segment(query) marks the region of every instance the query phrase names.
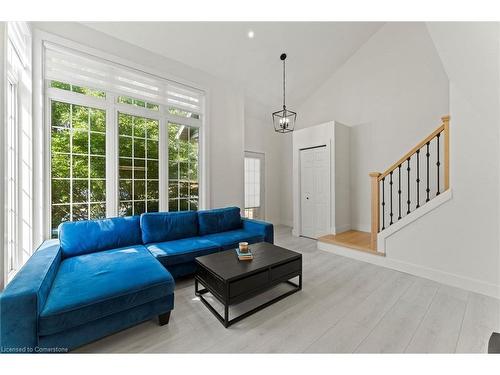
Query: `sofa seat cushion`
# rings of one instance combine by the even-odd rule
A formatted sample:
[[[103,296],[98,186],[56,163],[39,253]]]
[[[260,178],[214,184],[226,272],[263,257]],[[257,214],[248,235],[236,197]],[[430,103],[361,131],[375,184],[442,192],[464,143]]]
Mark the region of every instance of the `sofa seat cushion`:
[[[141,305],[173,293],[175,285],[171,275],[149,252],[144,246],[138,245],[72,257],[64,260],[61,263],[46,302],[40,314],[39,321],[39,336],[53,334],[113,314]]]
[[[239,230],[235,230],[218,233],[211,234],[203,236],[202,238],[209,240],[217,244],[222,247],[222,250],[234,249],[238,247],[238,242],[248,242],[249,244],[256,243],[264,241],[264,235],[257,233],[241,229],[237,229]]]
[[[193,237],[191,238],[183,239],[146,245],[147,249],[166,267],[183,263],[193,262],[196,257],[214,253],[221,249],[219,245],[209,240],[198,237]]]

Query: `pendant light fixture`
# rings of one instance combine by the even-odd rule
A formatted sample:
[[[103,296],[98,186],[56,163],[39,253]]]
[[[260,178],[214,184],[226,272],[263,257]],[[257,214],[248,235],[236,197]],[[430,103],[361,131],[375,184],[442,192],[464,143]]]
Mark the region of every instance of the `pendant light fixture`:
[[[284,52],[280,57],[283,62],[283,109],[275,112],[272,115],[273,119],[273,123],[275,131],[281,133],[285,133],[292,132],[294,129],[297,113],[287,109],[285,101],[286,98],[285,93],[286,84],[285,65],[285,61],[287,56]]]

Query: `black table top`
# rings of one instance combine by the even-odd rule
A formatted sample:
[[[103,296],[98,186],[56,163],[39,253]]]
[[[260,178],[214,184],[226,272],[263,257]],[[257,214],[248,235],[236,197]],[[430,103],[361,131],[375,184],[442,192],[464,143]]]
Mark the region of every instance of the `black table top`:
[[[213,272],[226,281],[231,279],[237,277],[263,269],[273,265],[289,261],[294,259],[301,258],[301,254],[266,242],[249,245],[250,250],[253,255],[253,260],[245,261],[240,261],[236,253],[235,249],[228,250],[195,258],[196,262]]]

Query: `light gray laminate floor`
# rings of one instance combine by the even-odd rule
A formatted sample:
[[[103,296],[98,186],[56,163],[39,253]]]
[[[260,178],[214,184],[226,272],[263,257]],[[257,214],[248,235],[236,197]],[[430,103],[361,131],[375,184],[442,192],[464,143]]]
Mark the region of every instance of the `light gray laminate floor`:
[[[328,353],[419,352],[466,352],[485,353],[491,331],[499,329],[500,305],[498,300],[403,273],[320,251],[313,240],[293,237],[288,227],[276,227],[275,232],[275,244],[303,253],[303,290],[296,293],[226,329],[220,323],[194,295],[194,283],[192,279],[178,281],[175,293],[175,306],[168,325],[161,327],[154,321],[149,321],[80,348],[77,352],[140,353],[183,353],[288,352]],[[238,314],[289,287],[284,285],[231,309],[231,313]]]

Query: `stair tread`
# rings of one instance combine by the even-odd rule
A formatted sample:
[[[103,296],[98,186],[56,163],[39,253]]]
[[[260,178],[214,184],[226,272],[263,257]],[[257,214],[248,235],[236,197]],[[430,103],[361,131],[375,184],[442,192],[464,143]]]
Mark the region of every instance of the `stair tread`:
[[[371,235],[369,232],[365,232],[353,230],[349,230],[335,235],[331,234],[320,237],[318,241],[337,245],[353,249],[370,253],[376,255],[384,255],[371,248]]]

